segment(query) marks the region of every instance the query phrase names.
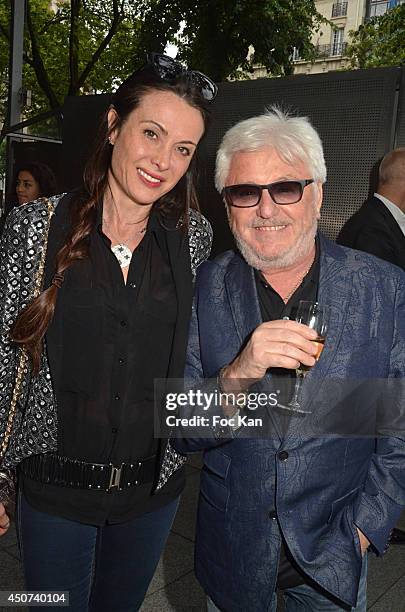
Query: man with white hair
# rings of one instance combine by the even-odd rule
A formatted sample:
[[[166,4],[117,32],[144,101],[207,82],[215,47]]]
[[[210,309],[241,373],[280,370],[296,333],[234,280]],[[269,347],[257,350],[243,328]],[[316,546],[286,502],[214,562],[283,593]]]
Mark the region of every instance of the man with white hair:
[[[400,267],[405,271],[405,148],[398,148],[386,154],[380,164],[377,190],[345,224],[338,237],[338,243],[373,254]]]
[[[227,417],[243,414],[248,405],[233,401],[242,394],[248,399],[252,390],[269,389],[277,376],[278,407],[273,403],[264,409],[272,429],[271,435],[247,432],[248,427],[232,420],[211,435],[197,434],[182,421],[182,437],[172,441],[180,453],[204,450],[196,541],[196,574],[209,597],[208,609],[229,612],[275,612],[277,590],[283,591],[287,611],[366,610],[367,548],[380,555],[385,552],[390,533],[405,504],[405,438],[386,429],[383,437],[342,435],[332,432],[308,436],[307,420],[321,426],[346,409],[355,414],[358,406],[372,406],[370,385],[359,385],[348,401],[335,385],[332,395],[325,380],[402,379],[405,374],[405,275],[398,269],[371,256],[337,246],[317,232],[326,170],[320,138],[306,117],[292,117],[276,109],[237,124],[225,134],[217,155],[216,187],[222,195],[239,252],[227,252],[199,267],[187,358],[186,377],[206,390],[213,379],[219,391],[235,394],[219,406]],[[315,331],[291,319],[301,299],[318,302],[330,308],[329,327],[321,359]],[[301,413],[286,410],[299,364],[311,370],[302,388]],[[182,413],[197,414],[190,404]]]

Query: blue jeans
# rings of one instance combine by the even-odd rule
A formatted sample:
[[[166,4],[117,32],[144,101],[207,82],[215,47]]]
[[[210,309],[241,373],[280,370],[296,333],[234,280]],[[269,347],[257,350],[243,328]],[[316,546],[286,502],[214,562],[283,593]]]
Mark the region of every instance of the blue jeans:
[[[345,609],[338,606],[327,598],[320,592],[305,584],[283,591],[286,612],[338,612]],[[351,608],[351,612],[366,612],[367,567],[367,555],[364,555],[356,607]],[[220,609],[216,607],[213,601],[208,596],[207,601],[207,612],[220,612]],[[277,596],[275,592],[268,612],[276,612],[277,608]],[[252,610],[246,610],[246,612],[255,612]]]
[[[123,523],[98,527],[69,520],[37,511],[31,507],[22,494],[19,505],[19,533],[27,590],[54,590],[69,591],[69,609],[75,612],[132,612],[138,610],[141,605],[165,544],[179,503],[179,498],[158,510]],[[50,606],[47,610],[61,610]]]

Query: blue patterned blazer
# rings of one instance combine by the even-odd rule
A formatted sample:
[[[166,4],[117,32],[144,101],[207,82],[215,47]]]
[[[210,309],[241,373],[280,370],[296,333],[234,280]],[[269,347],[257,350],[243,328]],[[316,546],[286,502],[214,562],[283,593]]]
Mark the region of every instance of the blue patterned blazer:
[[[292,418],[286,433],[277,436],[277,411],[270,411],[276,434],[259,439],[241,437],[225,440],[191,438],[172,441],[182,453],[204,450],[196,541],[196,573],[203,587],[221,609],[234,612],[267,612],[276,583],[281,531],[296,562],[305,574],[328,592],[350,606],[355,605],[362,560],[356,525],[369,538],[373,549],[379,555],[385,552],[390,533],[405,504],[405,437],[403,429],[385,436],[307,435],[302,430],[302,420]],[[332,313],[325,347],[320,360],[307,377],[317,378],[310,394],[303,392],[304,408],[309,408],[319,423],[338,406],[338,400],[325,381],[336,379],[402,379],[405,375],[405,274],[398,268],[369,255],[339,246],[320,235],[320,258],[319,301],[330,305]],[[253,330],[262,322],[253,271],[238,254],[228,252],[199,267],[189,343],[186,376],[196,381],[216,376],[220,368],[234,359]],[[366,386],[360,403],[367,408],[372,402]]]

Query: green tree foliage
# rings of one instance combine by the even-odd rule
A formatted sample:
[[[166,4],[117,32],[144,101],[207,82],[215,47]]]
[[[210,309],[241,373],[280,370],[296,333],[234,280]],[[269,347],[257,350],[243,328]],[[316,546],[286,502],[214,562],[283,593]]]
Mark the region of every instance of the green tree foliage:
[[[298,49],[302,58],[313,58],[312,34],[324,19],[316,12],[314,0],[57,0],[55,10],[49,0],[26,0],[27,14],[25,33],[24,88],[32,90],[32,107],[23,110],[26,117],[39,112],[60,107],[66,95],[79,95],[87,93],[111,91],[116,83],[126,77],[143,61],[145,52],[151,50],[163,52],[168,42],[174,42],[179,48],[179,59],[195,69],[205,72],[217,81],[252,70],[252,63],[265,66],[272,75],[290,74],[292,70],[291,58],[294,46]],[[0,76],[6,75],[8,63],[9,27],[11,0],[3,0],[0,6]],[[5,104],[6,88],[0,89],[0,107]],[[247,60],[250,47],[254,48],[253,60]]]
[[[293,70],[291,58],[294,46],[298,49],[301,57],[311,60],[314,56],[314,49],[310,39],[313,33],[325,19],[316,11],[314,0],[171,0],[154,0],[145,14],[144,23],[141,33],[140,45],[145,49],[163,49],[167,40],[176,36],[179,22],[186,22],[182,34],[178,40],[179,52],[178,57],[194,68],[206,73],[219,82],[229,77],[239,76],[241,70],[251,73],[253,66],[248,56],[250,45],[254,48],[253,63],[264,66],[273,76],[291,74]]]
[[[8,85],[8,70],[9,58],[8,54],[9,18],[9,7],[4,5],[0,4],[0,123],[5,115],[5,106],[7,98]]]
[[[372,19],[368,22],[360,26],[358,30],[350,33],[351,39],[351,43],[348,47],[347,52],[353,67],[365,68],[400,65],[405,62],[405,4],[402,4],[388,11],[383,15]]]
[[[54,11],[49,0],[26,0],[27,8],[24,47],[24,64],[23,77],[24,89],[32,90],[32,107],[24,109],[24,116],[28,117],[50,109],[56,109],[62,105],[66,95],[79,95],[86,93],[111,91],[116,81],[128,75],[134,67],[134,59],[137,55],[137,43],[139,36],[139,22],[133,3],[128,0],[59,0]],[[10,30],[10,0],[0,6],[0,75],[7,74]],[[7,92],[4,86],[0,91],[0,114],[4,108]]]

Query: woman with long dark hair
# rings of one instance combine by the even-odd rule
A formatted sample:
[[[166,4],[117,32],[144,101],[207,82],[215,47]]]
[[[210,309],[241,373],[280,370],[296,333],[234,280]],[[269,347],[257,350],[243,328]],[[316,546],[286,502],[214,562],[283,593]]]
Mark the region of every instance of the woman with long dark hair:
[[[0,443],[3,436],[3,457],[0,467],[0,479],[9,483],[14,466],[19,465],[19,529],[27,590],[70,591],[70,609],[114,612],[139,609],[173,521],[184,479],[182,460],[165,441],[154,437],[154,380],[182,377],[192,297],[192,273],[210,251],[211,227],[198,211],[194,182],[195,151],[207,125],[209,103],[216,95],[216,86],[203,74],[187,70],[167,56],[150,54],[148,63],[119,87],[103,121],[93,157],[85,170],[85,190],[17,207],[7,219],[1,246],[0,294],[2,330],[0,348]],[[0,503],[0,534],[8,528],[8,517]],[[43,271],[44,288],[32,302],[35,285]],[[20,366],[21,347],[28,366]],[[52,216],[48,233],[48,215]]]
[[[19,165],[16,173],[16,177],[14,183],[14,192],[12,196],[12,204],[16,203],[21,204],[38,199],[40,197],[48,197],[57,193],[57,188],[55,175],[48,165],[41,162],[31,161]]]

